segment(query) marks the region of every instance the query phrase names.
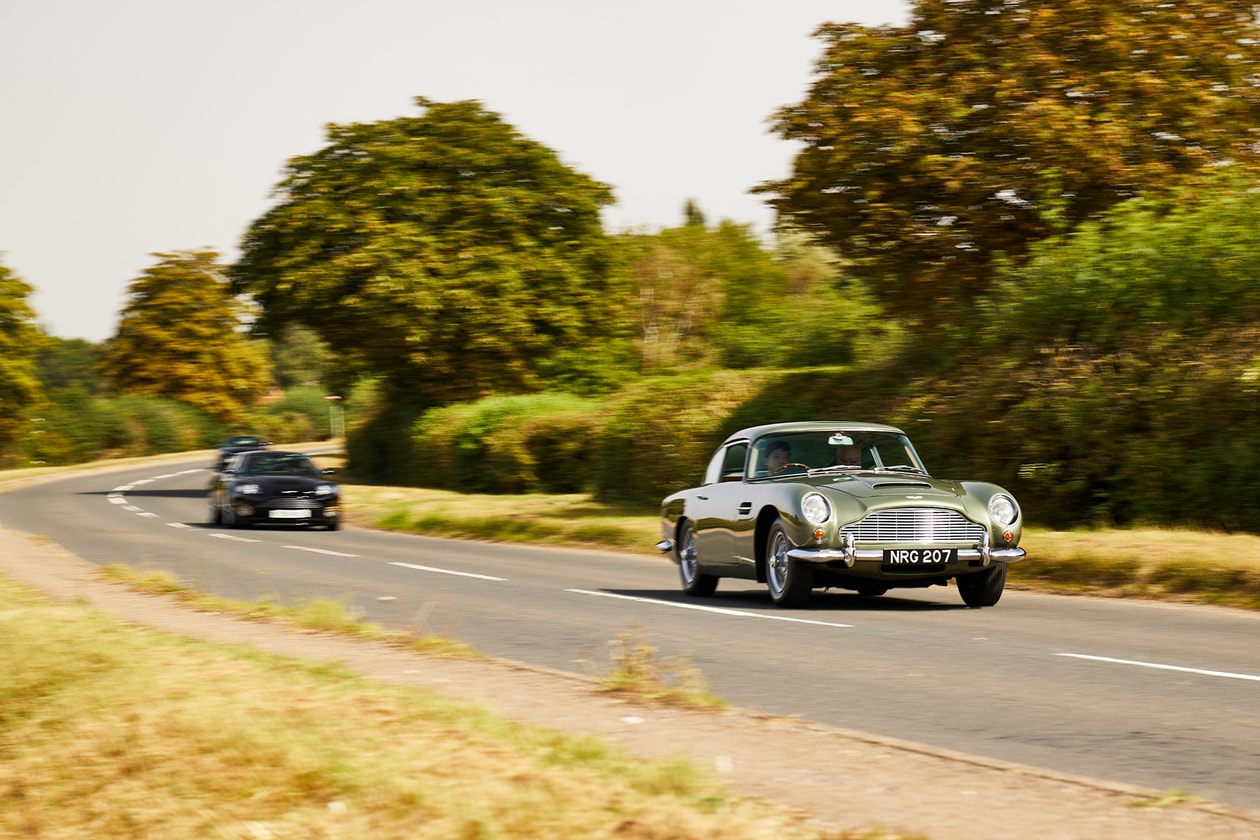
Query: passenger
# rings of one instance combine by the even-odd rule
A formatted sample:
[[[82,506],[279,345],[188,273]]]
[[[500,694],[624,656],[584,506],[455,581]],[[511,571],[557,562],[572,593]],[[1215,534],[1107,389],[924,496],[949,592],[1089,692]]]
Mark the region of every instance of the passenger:
[[[836,453],[831,465],[837,466],[862,467],[862,456],[861,447],[856,444],[838,446]]]

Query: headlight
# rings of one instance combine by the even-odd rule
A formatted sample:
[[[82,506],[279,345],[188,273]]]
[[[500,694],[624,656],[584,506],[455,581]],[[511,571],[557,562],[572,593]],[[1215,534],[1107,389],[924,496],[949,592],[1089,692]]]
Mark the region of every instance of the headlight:
[[[1019,509],[1014,499],[1006,495],[999,494],[991,498],[988,504],[989,515],[995,523],[1004,526],[1008,526],[1015,522],[1019,514]]]
[[[327,484],[320,484],[315,489],[316,495],[323,496],[335,494],[336,489],[333,485]]]
[[[820,525],[826,522],[831,516],[831,506],[829,502],[821,493],[809,493],[803,497],[801,504],[802,512],[806,520],[812,525]]]
[[[247,483],[243,484],[237,485],[235,489],[238,494],[245,495],[260,495],[262,491],[260,486],[255,483]]]

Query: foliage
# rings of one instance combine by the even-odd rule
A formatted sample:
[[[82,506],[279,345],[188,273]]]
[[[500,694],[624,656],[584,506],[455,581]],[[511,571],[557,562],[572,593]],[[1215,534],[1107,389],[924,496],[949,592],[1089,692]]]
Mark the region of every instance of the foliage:
[[[276,385],[283,390],[299,387],[320,385],[325,379],[325,371],[329,364],[329,349],[316,332],[299,324],[291,324],[278,331],[278,336],[269,343],[270,358]]]
[[[1074,228],[1130,197],[1159,193],[1222,161],[1256,164],[1258,153],[1260,36],[1251,2],[1228,0],[1156,4],[1142,0],[1069,0],[1029,5],[1000,0],[916,0],[905,27],[869,28],[854,24],[826,24],[817,33],[824,45],[811,90],[803,101],[778,111],[774,127],[782,138],[804,144],[787,179],[761,185],[781,217],[860,264],[889,310],[939,322],[987,289],[996,255],[1022,256],[1033,242]]]
[[[1260,513],[1241,503],[1260,479],[1260,423],[1254,411],[1260,373],[1260,299],[1253,282],[1260,265],[1251,233],[1260,222],[1260,197],[1249,178],[1238,184],[1229,175],[1211,190],[1179,194],[1167,203],[1141,199],[1118,207],[1102,221],[1033,249],[1025,268],[1009,267],[980,311],[986,330],[975,359],[930,382],[919,382],[906,400],[916,420],[928,422],[949,469],[989,476],[1015,489],[1033,520],[1062,526],[1092,523],[1183,523],[1227,529],[1260,530]]]
[[[321,388],[314,386],[291,388],[276,399],[263,401],[251,413],[248,426],[256,433],[276,442],[302,442],[327,439],[332,436],[329,404],[325,399],[326,394]]]
[[[575,492],[585,489],[591,480],[591,457],[595,441],[595,416],[597,404],[567,394],[547,394],[495,397],[428,411],[417,421],[413,433],[414,449],[425,454],[417,459],[416,480],[423,486],[482,493]]]
[[[401,418],[407,401],[421,408],[503,392],[531,391],[541,387],[540,364],[564,349],[589,347],[593,338],[618,334],[625,296],[600,220],[600,209],[612,200],[609,188],[565,166],[553,151],[527,138],[475,102],[436,103],[419,97],[420,116],[328,128],[328,145],[312,155],[292,159],[276,192],[278,203],[250,226],[232,274],[234,291],[252,293],[262,308],[260,330],[269,335],[294,322],[314,329],[332,350],[330,388],[342,390],[361,374],[377,376]]]
[[[756,371],[700,373],[647,379],[633,385],[606,402],[599,420],[599,447],[596,457],[594,494],[602,502],[657,503],[665,495],[698,482],[716,445],[732,430],[730,417],[773,373]]]
[[[247,313],[242,303],[232,296],[216,252],[206,250],[155,254],[158,261],[132,282],[116,335],[107,342],[97,369],[111,380],[113,388],[124,394],[165,396],[184,401],[224,421],[236,420],[271,384],[264,347],[252,342],[240,331]]]
[[[82,339],[63,339],[52,336],[46,336],[38,345],[35,356],[37,376],[46,392],[52,394],[68,389],[77,388],[90,395],[99,394],[103,389],[103,380],[95,368],[101,350],[100,346]]]
[[[0,262],[0,453],[12,446],[29,431],[27,424],[30,410],[42,397],[42,390],[36,376],[35,354],[40,343],[41,336],[35,323],[35,314],[28,301],[33,289],[10,269]]]

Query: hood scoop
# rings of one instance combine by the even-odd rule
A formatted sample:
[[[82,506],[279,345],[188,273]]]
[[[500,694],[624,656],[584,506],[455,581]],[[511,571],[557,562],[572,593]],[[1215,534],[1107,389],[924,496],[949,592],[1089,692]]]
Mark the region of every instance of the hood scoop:
[[[899,480],[877,481],[870,482],[870,486],[875,490],[896,489],[928,489],[933,488],[931,484],[926,482],[913,480],[897,479]]]

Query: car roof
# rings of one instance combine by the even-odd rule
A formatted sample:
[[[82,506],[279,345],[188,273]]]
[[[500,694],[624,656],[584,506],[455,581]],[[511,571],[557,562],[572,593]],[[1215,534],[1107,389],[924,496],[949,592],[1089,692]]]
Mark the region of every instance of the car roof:
[[[746,428],[732,434],[724,441],[722,445],[739,440],[753,440],[771,434],[796,433],[814,431],[832,432],[837,431],[872,431],[905,434],[901,429],[891,425],[859,421],[796,421],[761,425]]]

